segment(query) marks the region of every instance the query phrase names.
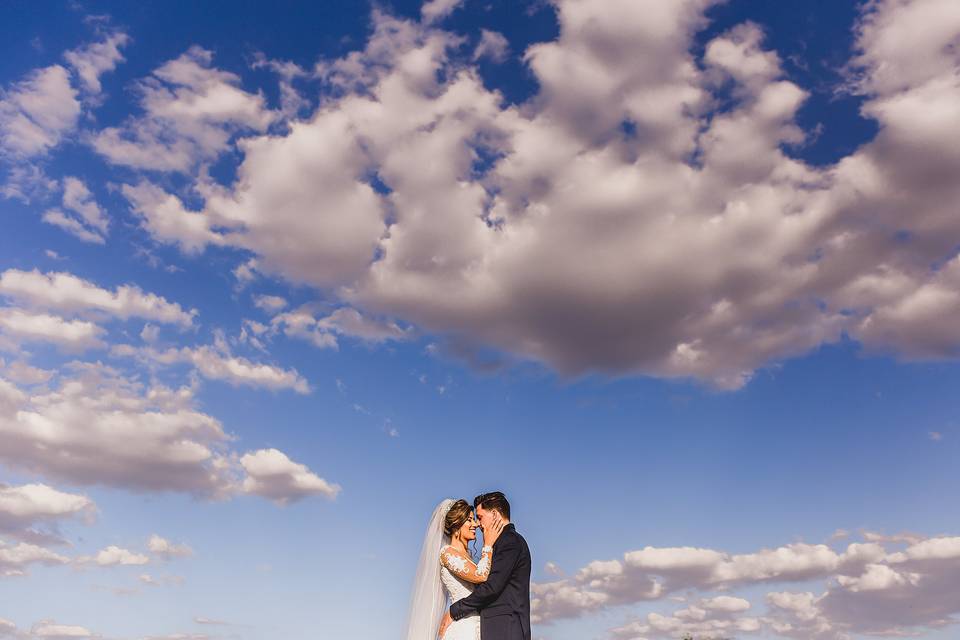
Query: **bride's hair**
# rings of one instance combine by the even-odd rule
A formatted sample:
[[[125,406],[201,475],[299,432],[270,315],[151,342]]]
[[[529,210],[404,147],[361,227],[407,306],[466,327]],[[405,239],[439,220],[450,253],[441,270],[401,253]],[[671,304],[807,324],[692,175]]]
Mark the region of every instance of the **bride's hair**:
[[[444,520],[444,532],[447,536],[451,536],[465,523],[471,518],[473,509],[469,503],[463,499],[459,499],[452,504]]]

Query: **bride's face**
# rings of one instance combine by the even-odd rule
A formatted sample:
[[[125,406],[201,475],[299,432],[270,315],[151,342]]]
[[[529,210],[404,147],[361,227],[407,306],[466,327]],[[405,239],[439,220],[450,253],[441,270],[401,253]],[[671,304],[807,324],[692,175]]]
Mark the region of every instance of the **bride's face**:
[[[476,530],[479,525],[475,518],[472,516],[459,528],[459,535],[463,541],[471,541],[476,539]]]

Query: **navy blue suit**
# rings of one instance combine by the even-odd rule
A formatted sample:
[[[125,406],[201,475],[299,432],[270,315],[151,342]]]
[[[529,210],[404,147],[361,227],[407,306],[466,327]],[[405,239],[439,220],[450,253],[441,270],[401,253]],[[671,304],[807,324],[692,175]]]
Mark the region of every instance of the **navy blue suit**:
[[[512,523],[507,525],[494,545],[491,571],[486,581],[477,585],[472,594],[452,604],[450,614],[455,621],[475,612],[479,612],[481,619],[481,637],[485,640],[531,640],[530,613],[530,591],[531,557],[527,543]]]

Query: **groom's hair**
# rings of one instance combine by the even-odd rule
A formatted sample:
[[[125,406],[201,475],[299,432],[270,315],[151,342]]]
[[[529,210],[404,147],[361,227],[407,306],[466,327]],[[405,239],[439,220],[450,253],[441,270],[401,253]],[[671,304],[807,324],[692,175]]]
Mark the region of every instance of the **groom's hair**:
[[[495,492],[485,493],[478,496],[474,499],[474,508],[482,507],[486,510],[494,510],[499,512],[505,519],[510,520],[510,505],[506,497],[502,492],[497,491]]]

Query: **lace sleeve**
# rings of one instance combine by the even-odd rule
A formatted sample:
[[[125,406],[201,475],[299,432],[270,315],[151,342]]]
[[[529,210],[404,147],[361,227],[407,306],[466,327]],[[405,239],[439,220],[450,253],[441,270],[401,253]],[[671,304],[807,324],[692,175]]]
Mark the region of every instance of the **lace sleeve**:
[[[481,558],[476,564],[468,557],[449,547],[444,548],[440,558],[441,564],[456,576],[468,582],[476,584],[484,582],[490,573],[492,562],[492,547],[483,547]]]

